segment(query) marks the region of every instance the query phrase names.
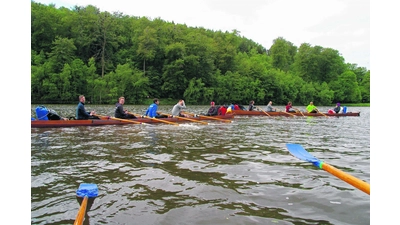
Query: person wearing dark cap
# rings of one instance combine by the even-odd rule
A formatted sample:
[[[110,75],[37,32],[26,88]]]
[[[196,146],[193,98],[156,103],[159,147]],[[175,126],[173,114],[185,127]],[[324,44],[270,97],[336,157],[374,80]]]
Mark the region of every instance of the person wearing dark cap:
[[[211,106],[208,111],[206,115],[207,116],[213,116],[218,115],[218,107],[215,106],[215,102],[213,100],[210,104]]]
[[[339,102],[335,105],[337,106],[332,110],[336,113],[341,113],[342,109]]]

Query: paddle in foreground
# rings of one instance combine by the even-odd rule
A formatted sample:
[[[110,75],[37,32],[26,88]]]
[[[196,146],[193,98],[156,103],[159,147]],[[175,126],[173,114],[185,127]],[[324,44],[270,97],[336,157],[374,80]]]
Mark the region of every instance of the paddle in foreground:
[[[80,208],[77,215],[75,220],[74,225],[82,225],[84,220],[88,220],[84,223],[89,224],[88,221],[89,217],[87,213],[90,209],[95,199],[98,195],[98,188],[96,184],[85,183],[81,183],[77,191],[76,192],[76,198],[80,205]]]
[[[310,162],[315,166],[328,172],[346,182],[364,192],[368,194],[369,196],[370,192],[370,184],[367,183],[357,178],[338,169],[320,160],[313,156],[308,152],[300,145],[299,144],[295,144],[287,143],[286,146],[290,153],[294,156],[300,159],[305,161]]]

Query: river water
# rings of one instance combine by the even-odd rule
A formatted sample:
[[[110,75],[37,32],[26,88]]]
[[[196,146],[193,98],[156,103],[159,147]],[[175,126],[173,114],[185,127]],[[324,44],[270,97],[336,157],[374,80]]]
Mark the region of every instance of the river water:
[[[300,144],[315,157],[370,184],[370,107],[347,107],[350,112],[361,111],[360,117],[286,117],[250,116],[234,117],[232,124],[211,120],[208,125],[189,122],[176,126],[167,124],[147,125],[136,125],[60,128],[31,128],[31,224],[73,224],[79,208],[75,192],[81,183],[96,183],[100,192],[86,218],[85,224],[265,224],[342,224],[361,225],[370,224],[370,196],[327,172],[291,155],[286,147],[286,143]],[[76,105],[46,105],[66,117],[74,115]],[[113,106],[86,105],[87,110],[95,109],[97,114],[113,116]],[[198,113],[207,111],[208,106],[188,106],[188,111]],[[130,112],[143,113],[147,106],[125,106]],[[160,105],[159,111],[169,113],[172,107]],[[329,107],[318,107],[323,111],[327,111]],[[34,113],[36,105],[32,105],[32,117]]]

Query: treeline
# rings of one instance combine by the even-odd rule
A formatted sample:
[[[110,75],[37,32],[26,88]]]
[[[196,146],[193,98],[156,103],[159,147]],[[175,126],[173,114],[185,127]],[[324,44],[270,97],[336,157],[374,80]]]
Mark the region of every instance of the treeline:
[[[289,101],[305,105],[312,101],[318,105],[330,105],[335,102],[357,103],[370,101],[370,71],[355,64],[347,63],[337,50],[315,46],[305,43],[298,47],[281,37],[276,38],[269,50],[251,40],[241,36],[239,31],[225,32],[209,30],[202,27],[189,27],[184,24],[177,24],[157,18],[153,19],[125,15],[119,12],[101,12],[97,7],[90,5],[85,7],[75,6],[72,10],[62,7],[57,9],[53,4],[47,5],[31,1],[31,102],[37,104],[77,103],[79,95],[84,94],[87,101],[96,104],[114,104],[120,96],[125,96],[127,104],[142,104],[152,98],[169,99],[175,101],[182,98],[189,104],[207,104],[212,100],[219,104],[228,104],[232,102],[247,104],[251,100],[255,100],[257,104],[267,104],[271,99],[276,104],[285,104]]]

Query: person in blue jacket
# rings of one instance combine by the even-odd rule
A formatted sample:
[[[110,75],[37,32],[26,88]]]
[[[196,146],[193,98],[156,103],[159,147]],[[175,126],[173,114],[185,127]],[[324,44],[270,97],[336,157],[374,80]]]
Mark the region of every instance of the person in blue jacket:
[[[150,105],[145,114],[145,116],[148,116],[152,118],[167,118],[167,116],[157,114],[157,113],[159,102],[160,101],[156,98],[154,98],[153,101],[154,102]]]

